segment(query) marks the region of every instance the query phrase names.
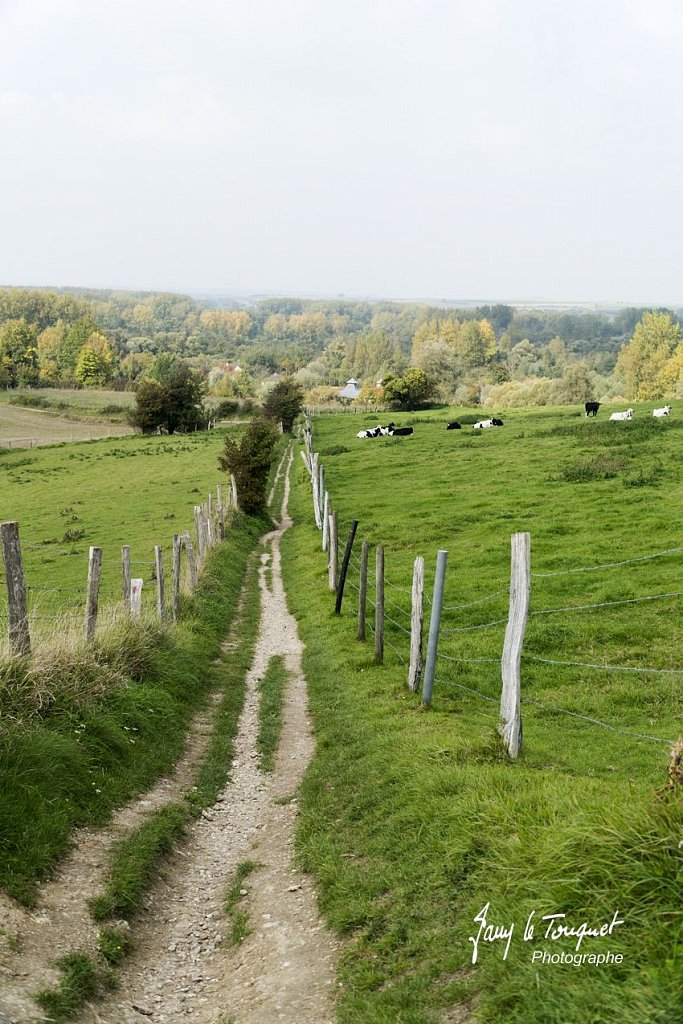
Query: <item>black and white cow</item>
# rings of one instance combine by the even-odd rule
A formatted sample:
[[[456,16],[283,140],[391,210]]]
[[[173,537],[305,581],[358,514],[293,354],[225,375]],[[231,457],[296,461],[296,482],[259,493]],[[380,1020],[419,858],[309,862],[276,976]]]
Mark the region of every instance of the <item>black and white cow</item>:
[[[669,416],[671,412],[671,406],[666,406],[661,408],[653,410],[652,415],[654,417],[660,417]]]
[[[412,435],[414,431],[414,427],[405,427],[401,428],[395,428],[390,431],[391,436],[408,436]]]
[[[596,416],[600,407],[601,403],[599,402],[585,402],[585,416],[588,417],[589,415]]]
[[[616,412],[612,413],[610,417],[610,421],[620,421],[629,420],[633,418],[633,409],[629,409],[623,412]]]
[[[489,419],[476,422],[473,426],[473,429],[486,429],[490,427],[497,426],[504,426],[503,420],[496,418],[491,418]]]
[[[368,438],[380,436],[381,432],[381,426],[376,428],[359,431],[357,434],[357,438]]]
[[[450,430],[461,429],[461,425],[460,423],[456,421],[456,422],[449,423],[445,429]]]

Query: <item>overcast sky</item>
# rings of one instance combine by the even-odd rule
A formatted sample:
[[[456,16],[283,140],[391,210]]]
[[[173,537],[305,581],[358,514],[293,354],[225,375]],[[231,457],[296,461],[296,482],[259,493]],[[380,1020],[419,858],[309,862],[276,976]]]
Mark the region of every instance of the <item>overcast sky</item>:
[[[0,0],[0,283],[473,299],[573,299],[683,303],[682,181],[683,5],[677,0],[272,0]]]

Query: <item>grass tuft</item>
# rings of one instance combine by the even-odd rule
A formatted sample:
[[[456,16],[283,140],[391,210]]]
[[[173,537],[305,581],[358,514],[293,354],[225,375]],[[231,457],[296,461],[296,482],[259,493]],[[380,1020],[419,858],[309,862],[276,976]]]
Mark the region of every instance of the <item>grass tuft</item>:
[[[62,1024],[71,1019],[85,1001],[92,998],[113,985],[113,977],[107,969],[99,966],[88,955],[81,953],[71,953],[59,960],[57,964],[63,974],[57,988],[41,990],[33,997],[39,1006],[48,1013],[52,1024]]]
[[[282,728],[283,701],[288,675],[283,656],[277,656],[270,659],[263,677],[259,685],[260,700],[259,705],[259,727],[256,742],[256,748],[259,754],[259,767],[263,772],[270,773],[274,770],[276,755]]]

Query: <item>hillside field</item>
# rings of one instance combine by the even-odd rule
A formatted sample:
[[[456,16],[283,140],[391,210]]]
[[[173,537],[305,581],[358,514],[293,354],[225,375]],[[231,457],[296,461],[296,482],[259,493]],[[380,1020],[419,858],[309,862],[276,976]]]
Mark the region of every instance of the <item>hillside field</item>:
[[[170,576],[173,533],[193,529],[193,506],[204,502],[219,482],[226,486],[226,476],[219,471],[217,462],[225,434],[224,429],[181,436],[125,437],[21,451],[0,451],[0,521],[18,520],[34,629],[39,634],[49,633],[65,610],[80,618],[84,606],[89,546],[103,546],[102,605],[121,600],[121,545],[131,546],[132,574],[143,578],[143,608],[154,607],[153,562],[156,543],[164,548],[166,574]],[[0,631],[5,638],[6,596],[3,583],[0,593]]]
[[[360,522],[342,616],[335,617],[305,470],[299,459],[292,505],[296,526],[284,542],[286,583],[307,646],[306,663],[319,746],[305,789],[299,843],[303,863],[316,873],[324,909],[333,925],[351,937],[344,960],[340,1021],[416,1023],[469,1020],[568,1024],[671,1021],[683,1015],[676,978],[680,968],[681,796],[654,796],[665,782],[669,743],[680,735],[683,698],[680,505],[683,495],[683,402],[666,421],[651,418],[651,406],[640,405],[632,422],[609,423],[605,407],[594,421],[575,409],[505,410],[503,428],[472,432],[471,423],[492,413],[450,409],[392,417],[416,430],[412,437],[358,440],[355,433],[391,416],[320,415],[313,418],[314,442],[339,519],[341,552],[352,517]],[[531,532],[532,600],[522,663],[523,751],[517,763],[507,761],[497,735],[501,648],[507,614],[510,534]],[[429,596],[438,548],[448,550],[447,584],[432,711],[424,712],[405,684],[412,564],[415,555],[425,555]],[[572,923],[610,921],[616,910],[626,923],[607,940],[586,939],[580,951],[621,953],[624,963],[607,967],[534,964],[520,933],[532,909],[537,915],[565,912]],[[354,638],[360,540],[385,549],[387,640],[384,666],[374,665],[371,631],[364,645]],[[478,964],[472,965],[474,918],[489,902],[489,923],[517,925],[508,959],[501,943],[479,949]],[[574,952],[574,941],[536,942],[535,949]],[[465,429],[445,431],[453,418]]]

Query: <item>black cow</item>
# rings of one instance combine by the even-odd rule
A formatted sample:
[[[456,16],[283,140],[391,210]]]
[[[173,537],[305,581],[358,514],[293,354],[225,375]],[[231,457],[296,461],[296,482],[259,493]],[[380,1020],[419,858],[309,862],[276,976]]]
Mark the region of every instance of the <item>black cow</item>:
[[[404,427],[402,428],[394,428],[391,432],[391,436],[408,436],[413,434],[413,427]]]
[[[585,402],[585,416],[588,417],[589,415],[596,416],[599,409],[601,403],[597,402]]]
[[[461,429],[461,424],[458,422],[452,422],[447,425],[446,429],[448,430]]]

